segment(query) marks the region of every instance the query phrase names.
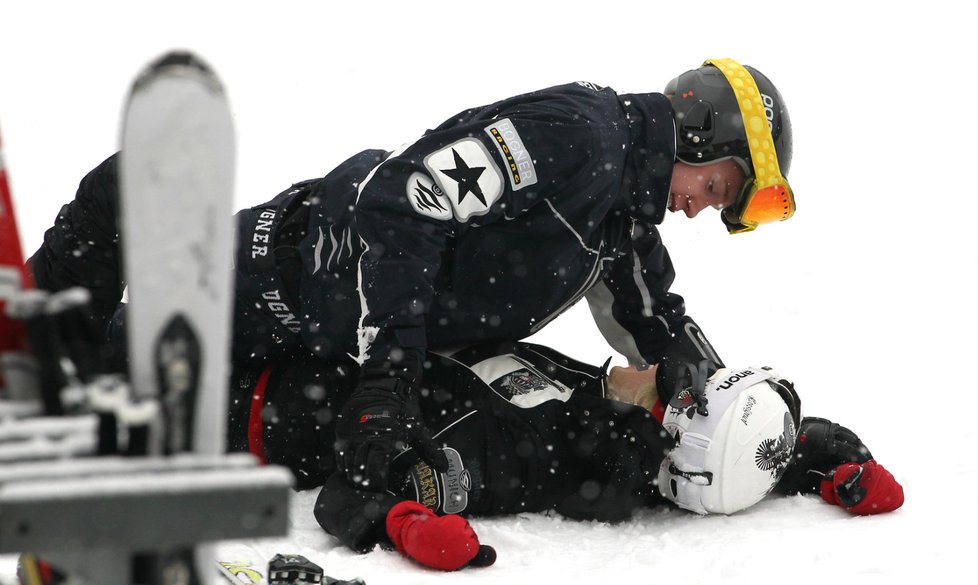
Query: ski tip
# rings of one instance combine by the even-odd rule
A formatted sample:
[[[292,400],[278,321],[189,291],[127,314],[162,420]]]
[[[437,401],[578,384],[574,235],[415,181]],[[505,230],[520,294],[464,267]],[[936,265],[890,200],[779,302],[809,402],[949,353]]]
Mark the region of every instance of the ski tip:
[[[221,85],[213,68],[205,61],[197,55],[189,51],[183,50],[173,50],[159,57],[148,65],[137,77],[133,85],[134,89],[139,87],[162,75],[177,74],[185,74],[194,75],[207,80],[219,87]]]
[[[213,70],[205,61],[195,54],[188,51],[176,50],[167,53],[160,57],[149,66],[149,70],[159,70],[174,66],[196,68],[208,74],[214,74]]]

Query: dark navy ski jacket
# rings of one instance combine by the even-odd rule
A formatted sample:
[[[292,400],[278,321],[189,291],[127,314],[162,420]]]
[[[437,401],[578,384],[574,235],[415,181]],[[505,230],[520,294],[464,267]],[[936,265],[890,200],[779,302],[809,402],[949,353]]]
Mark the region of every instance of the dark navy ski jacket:
[[[524,343],[490,344],[471,347],[451,356],[431,355],[424,385],[430,390],[420,401],[426,425],[433,431],[450,465],[446,472],[435,471],[411,449],[399,454],[391,461],[391,491],[381,493],[358,490],[348,484],[343,474],[330,475],[316,500],[315,516],[322,527],[354,550],[367,550],[386,539],[384,528],[387,512],[400,501],[417,500],[437,513],[488,516],[552,510],[572,519],[618,522],[661,501],[652,484],[662,460],[675,443],[646,409],[605,398],[605,369],[578,362],[545,347]]]
[[[675,153],[675,132],[671,106],[661,94],[623,95],[586,83],[573,83],[526,94],[462,112],[396,152],[366,151],[348,160],[314,186],[306,197],[307,229],[297,248],[302,264],[297,303],[293,325],[304,345],[322,357],[351,355],[368,366],[394,362],[418,372],[427,347],[443,347],[490,339],[520,339],[535,333],[586,295],[604,335],[633,362],[657,362],[670,339],[670,330],[684,315],[683,298],[669,292],[675,272],[655,226],[664,216]]]
[[[632,363],[654,363],[660,360],[685,314],[682,297],[669,292],[675,273],[656,226],[664,217],[675,154],[675,130],[671,106],[662,94],[621,95],[588,83],[573,83],[533,92],[462,112],[398,151],[367,150],[349,158],[326,176],[293,185],[276,198],[237,214],[236,293],[233,342],[235,362],[262,361],[305,350],[332,361],[358,361],[369,368],[392,366],[417,377],[428,348],[445,348],[487,340],[515,340],[530,336],[586,296],[603,335]],[[114,155],[84,178],[75,200],[64,208],[31,263],[40,284],[55,290],[80,283],[93,291],[99,327],[109,320],[123,286],[115,226],[118,191]]]

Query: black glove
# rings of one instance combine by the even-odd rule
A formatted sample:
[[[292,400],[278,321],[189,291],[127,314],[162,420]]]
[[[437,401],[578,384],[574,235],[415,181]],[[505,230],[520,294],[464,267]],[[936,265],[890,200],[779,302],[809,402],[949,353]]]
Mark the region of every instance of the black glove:
[[[675,330],[673,338],[658,364],[656,375],[656,387],[660,401],[664,404],[669,404],[684,390],[690,390],[699,407],[703,408],[705,415],[705,400],[703,393],[707,378],[724,366],[714,349],[696,323],[688,316],[671,328]],[[704,402],[700,403],[700,397]]]
[[[847,463],[863,463],[873,458],[872,454],[855,433],[843,426],[823,418],[807,417],[802,420],[792,457],[783,475],[776,488],[779,493],[791,494],[800,493],[819,493],[822,478],[838,466]]]
[[[422,459],[439,472],[447,472],[449,464],[447,458],[432,439],[423,422],[417,401],[408,383],[396,376],[378,379],[365,379],[345,404],[337,421],[336,436],[337,463],[351,484],[356,488],[379,492],[387,490],[389,465],[392,456],[411,447],[415,448]]]
[[[692,418],[694,412],[702,416],[708,416],[708,399],[705,394],[705,385],[708,378],[713,373],[707,360],[703,360],[696,364],[688,362],[672,363],[661,362],[656,373],[657,383],[657,390],[662,387],[666,392],[659,392],[660,398],[667,393],[671,397],[668,404],[677,409],[684,410],[688,417]]]

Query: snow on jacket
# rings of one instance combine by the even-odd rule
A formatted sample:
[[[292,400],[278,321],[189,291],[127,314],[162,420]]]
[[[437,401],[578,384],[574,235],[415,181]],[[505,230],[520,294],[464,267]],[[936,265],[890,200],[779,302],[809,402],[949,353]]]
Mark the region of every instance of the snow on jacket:
[[[665,455],[675,444],[656,418],[643,408],[606,398],[606,369],[578,362],[547,347],[519,342],[483,343],[448,356],[432,355],[420,400],[423,418],[451,463],[446,473],[435,472],[410,449],[392,460],[390,491],[382,493],[354,490],[340,473],[328,476],[317,500],[315,516],[323,528],[353,550],[367,550],[386,540],[384,525],[387,512],[401,500],[417,500],[439,514],[490,516],[553,510],[571,519],[613,522],[629,519],[636,510],[666,503],[653,485]],[[867,462],[873,455],[854,432],[825,418],[803,418],[793,457],[774,491],[780,494],[817,493],[824,475],[844,462]],[[314,441],[293,441],[292,450],[302,453],[303,465],[315,460]]]
[[[440,474],[409,449],[393,459],[391,489],[384,494],[353,489],[341,474],[333,474],[322,489],[314,513],[324,529],[355,550],[366,550],[384,539],[384,520],[389,509],[405,498],[418,501],[440,514],[497,515],[554,510],[572,519],[619,521],[658,501],[652,484],[664,455],[675,444],[646,409],[605,398],[605,370],[575,361],[546,347],[522,343],[480,345],[447,357],[432,355],[421,399],[424,420],[449,459],[449,471]]]
[[[366,151],[351,158],[324,178],[308,197],[308,229],[297,246],[302,260],[297,316],[303,344],[322,357],[355,356],[369,367],[393,358],[418,372],[426,349],[490,339],[519,339],[533,334],[587,294],[604,332],[632,362],[657,362],[669,340],[669,327],[684,315],[682,298],[668,292],[675,273],[655,226],[664,216],[675,151],[675,132],[671,106],[661,94],[623,95],[583,82],[549,88],[462,112],[396,152]]]
[[[263,361],[304,348],[338,363],[356,357],[370,368],[395,356],[417,373],[427,348],[448,347],[491,339],[521,339],[534,333],[586,295],[605,338],[632,362],[658,362],[685,311],[682,298],[668,292],[674,278],[672,263],[655,227],[664,217],[675,151],[675,131],[670,104],[661,94],[623,95],[582,82],[549,88],[462,112],[399,151],[366,150],[350,158],[324,177],[298,183],[268,202],[237,214],[236,293],[233,340],[235,361]],[[123,285],[116,233],[118,193],[115,155],[84,177],[74,201],[64,207],[31,264],[38,282],[52,291],[80,283],[93,292],[97,326],[103,329],[117,307]],[[121,339],[121,316],[109,333]]]

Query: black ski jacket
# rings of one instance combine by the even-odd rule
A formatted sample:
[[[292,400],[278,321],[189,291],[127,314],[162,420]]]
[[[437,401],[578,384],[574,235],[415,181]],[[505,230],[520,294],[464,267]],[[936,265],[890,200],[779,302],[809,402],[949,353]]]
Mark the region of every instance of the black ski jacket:
[[[425,422],[446,455],[451,466],[445,474],[433,470],[412,450],[401,453],[391,461],[391,491],[384,493],[360,491],[350,486],[342,473],[329,476],[316,503],[315,516],[324,529],[355,550],[365,550],[386,539],[384,524],[388,510],[403,499],[417,500],[440,514],[497,515],[554,510],[572,519],[619,521],[659,501],[652,486],[662,460],[675,443],[646,409],[605,398],[605,369],[583,364],[542,346],[520,343],[486,344],[447,357],[432,354],[420,401]]]
[[[307,229],[289,243],[277,237],[278,248],[293,243],[301,260],[296,307],[283,304],[276,286],[254,291],[260,305],[276,304],[277,318],[302,339],[301,343],[322,357],[356,356],[369,367],[392,358],[419,370],[426,349],[490,339],[519,339],[533,334],[586,295],[608,340],[633,362],[657,362],[670,338],[670,329],[684,314],[683,298],[667,292],[674,278],[672,263],[655,227],[664,217],[675,152],[675,131],[671,106],[661,94],[623,95],[584,82],[545,89],[462,112],[397,152],[365,151],[351,158],[313,186],[297,186],[305,205],[294,205],[288,191],[268,215],[271,219],[308,214]],[[242,226],[244,262],[269,258],[268,236],[255,230],[256,220]]]
[[[323,178],[298,183],[270,201],[237,214],[236,293],[233,343],[236,362],[263,361],[305,348],[336,363],[356,358],[370,368],[397,357],[406,370],[418,373],[427,347],[443,348],[487,340],[521,339],[533,334],[586,295],[604,337],[632,363],[658,363],[685,312],[682,297],[668,292],[674,278],[673,265],[655,227],[664,217],[675,152],[675,131],[671,106],[661,94],[622,95],[587,83],[574,83],[530,93],[460,113],[396,153],[370,149],[351,157]],[[97,326],[103,329],[115,309],[123,287],[116,233],[118,193],[115,155],[85,177],[73,202],[64,207],[31,264],[39,284],[54,291],[79,283],[93,291]]]
[[[652,486],[664,457],[675,444],[657,419],[644,409],[606,398],[606,369],[578,362],[546,347],[532,344],[507,342],[481,344],[448,356],[432,354],[419,398],[423,419],[446,455],[451,467],[443,474],[432,469],[411,449],[392,459],[390,491],[381,493],[353,489],[342,473],[329,475],[328,468],[311,469],[316,464],[332,460],[298,429],[311,426],[310,408],[306,408],[306,424],[267,424],[266,443],[286,441],[275,453],[291,453],[282,460],[299,463],[297,477],[327,477],[316,503],[315,516],[323,528],[353,550],[366,550],[386,541],[385,522],[389,509],[407,499],[419,501],[439,514],[490,516],[553,510],[571,519],[613,522],[628,519],[637,510],[668,502]],[[863,462],[873,456],[854,432],[826,419],[807,417],[801,421],[793,455],[775,489],[778,494],[817,493],[823,476],[843,462]],[[309,387],[309,380],[335,376],[335,372],[314,373],[315,368],[302,367],[302,380],[279,380],[275,385],[293,388],[279,395],[295,395],[295,389]],[[287,409],[276,404],[282,397],[264,405],[280,415]],[[319,421],[315,429],[328,437],[332,427]]]

